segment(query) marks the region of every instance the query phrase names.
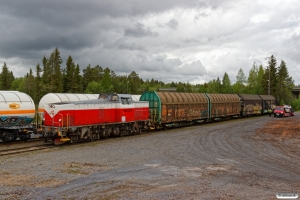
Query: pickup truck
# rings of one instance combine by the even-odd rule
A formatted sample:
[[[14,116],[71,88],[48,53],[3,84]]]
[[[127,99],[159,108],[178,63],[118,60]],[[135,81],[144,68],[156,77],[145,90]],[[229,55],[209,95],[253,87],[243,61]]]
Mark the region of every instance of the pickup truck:
[[[287,106],[277,106],[274,111],[274,117],[283,117],[294,116],[294,114],[292,108],[291,108]]]

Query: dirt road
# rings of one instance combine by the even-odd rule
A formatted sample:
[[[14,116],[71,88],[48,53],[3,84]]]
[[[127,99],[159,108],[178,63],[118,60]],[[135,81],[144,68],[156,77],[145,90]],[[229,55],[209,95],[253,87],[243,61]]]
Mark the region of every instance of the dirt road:
[[[9,199],[19,198],[24,199],[252,199],[276,199],[276,193],[300,193],[300,113],[293,117],[285,118],[277,118],[265,116],[221,122],[134,136],[110,139],[74,146],[65,146],[58,150],[34,153],[28,153],[18,157],[10,157],[1,159],[1,171],[2,176],[0,194],[0,198]]]

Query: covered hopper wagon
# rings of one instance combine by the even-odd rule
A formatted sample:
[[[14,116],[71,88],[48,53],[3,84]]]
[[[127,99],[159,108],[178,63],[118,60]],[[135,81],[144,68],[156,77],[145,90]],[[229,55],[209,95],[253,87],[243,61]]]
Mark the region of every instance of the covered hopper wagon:
[[[246,94],[237,94],[240,96],[241,100],[241,113],[240,115],[244,117],[253,115],[257,115],[266,114],[271,110],[273,110],[276,106],[276,99],[271,95],[266,95]]]
[[[240,112],[240,99],[238,95],[234,94],[216,94],[194,93],[163,92],[144,92],[140,98],[140,101],[149,101],[149,117],[151,124],[150,129],[156,129],[170,127],[176,127],[192,125],[206,121],[218,120],[221,118],[227,118],[237,116],[239,116]]]

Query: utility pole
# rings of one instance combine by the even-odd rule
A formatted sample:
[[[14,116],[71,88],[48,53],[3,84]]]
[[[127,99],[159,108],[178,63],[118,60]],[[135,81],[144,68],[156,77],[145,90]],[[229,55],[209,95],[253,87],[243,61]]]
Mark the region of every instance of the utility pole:
[[[269,69],[269,74],[268,87],[268,95],[270,95],[270,66],[268,67]]]
[[[160,90],[161,88],[161,74],[160,76]]]
[[[267,60],[269,60],[268,65],[269,63],[268,69],[269,73],[268,82],[268,95],[270,95],[270,70],[271,58],[270,57],[266,57],[265,60],[269,59]]]

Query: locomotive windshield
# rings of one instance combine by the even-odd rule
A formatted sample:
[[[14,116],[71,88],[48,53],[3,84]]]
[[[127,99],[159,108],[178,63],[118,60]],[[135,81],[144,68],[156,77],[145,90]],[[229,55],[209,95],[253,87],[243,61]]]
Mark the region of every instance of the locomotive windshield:
[[[110,100],[113,101],[118,101],[119,99],[118,95],[111,95],[111,96]]]

